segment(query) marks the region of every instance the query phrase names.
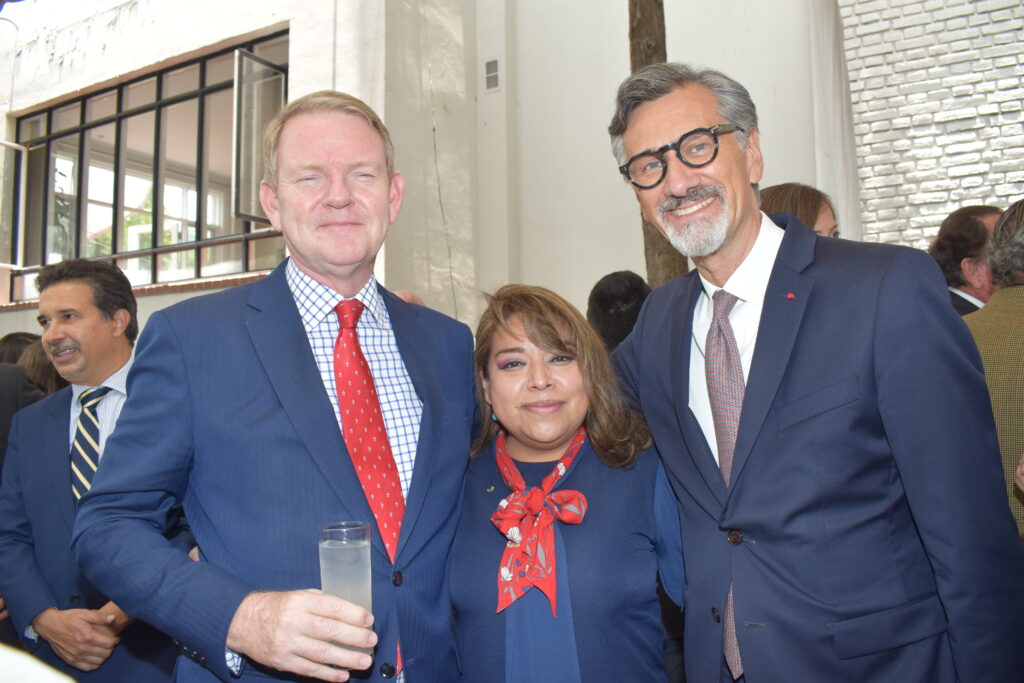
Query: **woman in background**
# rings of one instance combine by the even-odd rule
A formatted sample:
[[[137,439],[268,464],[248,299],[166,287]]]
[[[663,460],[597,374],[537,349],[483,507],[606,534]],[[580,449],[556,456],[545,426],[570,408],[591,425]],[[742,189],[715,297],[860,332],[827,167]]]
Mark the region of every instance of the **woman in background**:
[[[25,348],[17,363],[24,368],[29,378],[45,395],[49,395],[68,385],[67,381],[58,372],[46,354],[40,341],[36,341]]]
[[[618,389],[603,342],[577,311],[557,294],[538,287],[507,285],[492,296],[478,326],[476,340],[477,383],[484,425],[467,475],[461,518],[451,554],[450,579],[455,618],[456,644],[464,681],[501,682],[666,681],[662,653],[664,636],[655,584],[659,571],[669,597],[681,603],[683,584],[682,550],[677,504],[656,454],[646,446],[650,437],[642,420],[628,409]]]
[[[761,189],[761,210],[767,214],[782,213],[791,213],[821,236],[839,237],[839,230],[834,207],[828,195],[812,187],[797,183],[785,183]]]

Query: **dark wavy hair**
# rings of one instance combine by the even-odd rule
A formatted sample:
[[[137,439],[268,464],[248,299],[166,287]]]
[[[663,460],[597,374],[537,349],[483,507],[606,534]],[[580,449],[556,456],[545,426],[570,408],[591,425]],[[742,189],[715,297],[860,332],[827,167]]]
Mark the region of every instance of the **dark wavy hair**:
[[[526,336],[542,349],[574,355],[579,367],[590,406],[583,423],[593,448],[602,462],[611,467],[623,467],[631,464],[641,449],[650,444],[650,434],[643,419],[630,409],[620,391],[605,345],[581,314],[565,299],[545,288],[515,284],[504,286],[488,298],[488,305],[477,325],[475,359],[476,371],[476,387],[481,413],[482,429],[471,450],[475,457],[497,437],[499,426],[491,419],[492,407],[485,401],[482,384],[493,349],[493,339],[499,329],[512,334],[512,324],[519,322]]]
[[[39,272],[36,279],[36,286],[39,293],[58,283],[73,281],[80,281],[90,285],[93,291],[92,302],[100,312],[104,320],[109,320],[119,309],[126,309],[130,315],[129,322],[125,329],[125,337],[132,346],[139,332],[137,317],[137,304],[130,282],[121,269],[111,262],[95,261],[77,258],[63,261],[43,267]]]
[[[998,215],[1002,212],[998,207],[977,205],[962,207],[954,211],[944,219],[935,238],[929,247],[928,252],[940,266],[948,285],[954,287],[964,286],[967,282],[960,264],[964,258],[981,259],[986,257],[990,238],[989,233],[981,219],[991,215]]]

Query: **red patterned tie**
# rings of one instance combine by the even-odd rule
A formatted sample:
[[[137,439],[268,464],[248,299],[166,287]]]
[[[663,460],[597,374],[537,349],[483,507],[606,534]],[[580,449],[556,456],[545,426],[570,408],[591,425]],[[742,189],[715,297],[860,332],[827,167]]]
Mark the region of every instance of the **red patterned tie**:
[[[719,463],[726,485],[730,484],[734,451],[745,388],[741,359],[729,319],[729,315],[737,300],[735,296],[721,289],[713,296],[713,317],[705,345],[705,371],[718,448]],[[738,679],[744,672],[736,632],[733,599],[733,585],[730,581],[724,612],[723,652],[729,669],[734,679]]]
[[[394,562],[405,505],[398,472],[388,439],[372,375],[358,342],[356,324],[364,308],[362,303],[354,299],[340,302],[335,308],[340,327],[334,350],[334,369],[338,403],[342,422],[344,440],[390,558]]]

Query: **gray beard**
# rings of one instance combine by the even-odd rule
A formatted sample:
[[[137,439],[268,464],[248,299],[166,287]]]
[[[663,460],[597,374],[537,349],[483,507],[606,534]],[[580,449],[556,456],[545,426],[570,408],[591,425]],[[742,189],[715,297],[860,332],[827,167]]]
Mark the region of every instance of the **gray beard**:
[[[728,208],[723,197],[719,195],[722,205],[718,217],[710,220],[701,218],[695,219],[681,227],[674,227],[669,221],[668,210],[659,206],[658,212],[663,232],[672,246],[682,255],[691,258],[697,258],[707,256],[716,252],[722,245],[727,237],[728,227]]]

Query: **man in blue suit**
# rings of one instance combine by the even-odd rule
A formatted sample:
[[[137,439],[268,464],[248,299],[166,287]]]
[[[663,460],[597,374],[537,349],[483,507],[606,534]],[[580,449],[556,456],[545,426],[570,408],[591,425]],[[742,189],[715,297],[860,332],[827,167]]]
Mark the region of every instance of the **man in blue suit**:
[[[610,132],[622,172],[632,184],[644,215],[697,267],[651,294],[632,334],[619,348],[615,358],[625,388],[643,411],[681,503],[686,561],[685,665],[688,681],[880,683],[913,681],[991,683],[1020,680],[1024,667],[1020,638],[1024,630],[1024,561],[1001,490],[998,448],[978,354],[952,307],[939,272],[929,255],[907,248],[820,238],[788,214],[769,218],[760,212],[757,188],[763,169],[756,110],[745,87],[722,74],[671,63],[643,68],[621,84]]]
[[[89,486],[90,474],[79,468],[71,453],[84,443],[84,433],[91,442],[88,461],[96,464],[124,402],[126,380],[137,330],[136,305],[129,281],[115,265],[75,259],[44,267],[37,277],[42,344],[57,369],[72,385],[16,413],[11,427],[0,495],[0,588],[6,598],[13,621],[28,650],[47,663],[81,680],[136,682],[170,680],[176,653],[170,638],[141,622],[132,622],[121,609],[82,575],[71,553],[71,531],[76,512],[76,495]],[[165,531],[186,551],[191,540],[174,509],[157,521],[156,534]],[[80,424],[92,420],[99,432],[80,432]],[[96,404],[89,397],[99,388],[103,398]]]
[[[81,505],[74,544],[85,572],[123,605],[180,640],[186,653],[178,662],[177,680],[192,681],[309,677],[341,682],[351,675],[377,681],[405,676],[414,681],[445,681],[457,679],[444,570],[455,525],[473,423],[472,338],[465,325],[422,307],[406,304],[379,286],[372,275],[375,257],[402,204],[404,182],[393,166],[393,150],[387,130],[369,106],[351,96],[325,90],[294,101],[269,126],[265,136],[266,177],[261,189],[262,206],[289,248],[290,258],[262,281],[183,302],[151,316],[139,341],[127,405],[106,453],[111,462]],[[377,465],[398,475],[383,482],[400,488],[389,503],[404,503],[385,515],[377,505],[381,496],[367,496],[349,434],[343,373],[336,359],[351,351],[351,328],[339,322],[350,305],[363,310],[356,327],[359,349],[371,371],[377,400],[367,411],[382,414],[389,453]],[[319,591],[318,529],[325,524],[358,520],[372,522],[372,612]],[[155,514],[181,502],[200,548],[200,562],[194,564],[152,530]],[[372,658],[347,647],[377,647]]]

